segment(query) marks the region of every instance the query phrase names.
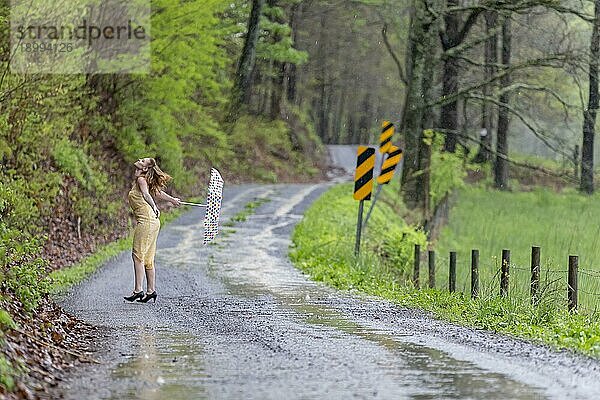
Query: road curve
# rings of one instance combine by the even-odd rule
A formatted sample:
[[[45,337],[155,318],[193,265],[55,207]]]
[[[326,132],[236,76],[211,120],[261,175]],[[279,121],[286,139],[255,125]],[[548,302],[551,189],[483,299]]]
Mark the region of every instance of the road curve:
[[[400,308],[388,302],[358,294],[342,293],[313,282],[293,267],[287,258],[291,231],[308,205],[328,188],[328,184],[311,185],[245,185],[225,188],[223,222],[237,213],[249,202],[259,198],[270,199],[245,221],[226,229],[215,245],[202,246],[202,211],[194,208],[161,230],[157,252],[158,299],[155,304],[124,303],[121,296],[131,291],[132,273],[131,256],[126,252],[108,263],[89,279],[72,290],[61,302],[68,311],[98,327],[97,357],[102,364],[86,364],[75,371],[58,390],[66,399],[343,399],[350,398],[371,399],[484,398],[488,399],[593,398],[600,392],[599,365],[597,361],[490,333],[462,328],[436,320],[422,312]]]

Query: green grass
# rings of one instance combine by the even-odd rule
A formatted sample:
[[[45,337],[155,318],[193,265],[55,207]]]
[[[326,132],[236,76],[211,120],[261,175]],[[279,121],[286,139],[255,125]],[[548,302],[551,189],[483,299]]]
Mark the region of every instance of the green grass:
[[[468,291],[470,286],[470,259],[471,249],[478,249],[480,253],[480,277],[484,290],[494,293],[499,290],[498,271],[500,267],[502,249],[511,250],[511,282],[510,291],[513,296],[527,298],[529,291],[531,246],[541,246],[542,286],[555,295],[558,305],[565,304],[568,255],[579,255],[579,276],[580,300],[581,308],[593,312],[599,298],[584,292],[600,294],[600,277],[591,276],[585,272],[600,271],[600,195],[584,196],[573,191],[560,194],[541,189],[532,192],[516,193],[500,192],[490,189],[469,187],[460,191],[450,214],[449,224],[443,229],[435,246],[438,255],[436,280],[441,286],[447,283],[448,252],[457,250],[457,289]]]
[[[223,226],[230,227],[235,226],[236,223],[240,222],[244,222],[250,215],[254,214],[256,209],[260,206],[270,201],[269,199],[265,198],[258,198],[246,204],[243,210],[242,210],[235,215],[231,217],[228,221],[223,224]]]
[[[556,295],[545,295],[537,308],[518,297],[500,298],[494,290],[484,291],[479,299],[473,300],[463,293],[450,293],[441,287],[448,285],[441,269],[438,281],[440,289],[415,289],[409,281],[412,264],[412,251],[415,243],[426,244],[424,235],[404,223],[393,211],[390,202],[397,201],[397,189],[386,187],[384,201],[378,203],[366,232],[360,257],[356,258],[353,254],[357,204],[351,197],[352,188],[349,184],[334,187],[313,203],[293,233],[293,246],[290,256],[295,265],[316,280],[342,290],[354,289],[391,300],[402,306],[417,308],[433,312],[436,317],[467,326],[490,330],[521,337],[552,345],[558,348],[569,348],[591,355],[600,356],[600,322],[587,315],[569,314],[564,307],[556,307]],[[507,230],[509,236],[529,229],[528,222],[517,217],[509,222],[509,227],[501,228],[487,219],[483,227],[488,232]],[[581,212],[594,200],[568,194],[563,205],[569,204],[574,213]],[[464,227],[458,232],[445,231],[446,238],[454,235],[465,236],[465,243],[470,250],[472,240],[481,240],[483,250],[484,238]],[[494,219],[511,209],[511,196],[493,192],[490,197],[497,197],[498,204],[504,206],[493,213]],[[485,207],[487,198],[475,197],[471,203],[465,202],[465,209]],[[546,216],[558,220],[558,210],[552,209]],[[493,245],[488,245],[489,253],[497,251]],[[552,196],[541,200],[553,204]],[[477,221],[474,216],[462,216]],[[515,260],[520,259],[515,251]]]
[[[51,280],[51,294],[57,294],[65,292],[73,286],[81,282],[97,270],[100,266],[104,264],[112,258],[131,247],[132,237],[130,233],[128,236],[117,241],[102,246],[96,251],[79,262],[69,267],[57,270],[52,272],[49,277]]]
[[[557,172],[566,171],[572,171],[574,166],[569,162],[563,162],[543,157],[524,154],[516,153],[513,152],[510,156],[510,159],[516,162],[523,163],[530,165],[540,167],[549,170]]]
[[[409,272],[407,267],[412,261],[414,243],[425,245],[426,239],[425,234],[405,224],[395,216],[393,209],[397,196],[393,188],[385,187],[362,237],[360,258],[354,257],[355,237],[358,208],[359,203],[352,198],[353,184],[345,184],[333,187],[319,198],[307,211],[302,221],[295,229],[293,236],[294,249],[290,255],[297,266],[319,280],[341,289],[360,288],[364,285],[371,285],[375,288],[385,283],[395,286],[403,285]],[[365,202],[365,216],[371,203]]]

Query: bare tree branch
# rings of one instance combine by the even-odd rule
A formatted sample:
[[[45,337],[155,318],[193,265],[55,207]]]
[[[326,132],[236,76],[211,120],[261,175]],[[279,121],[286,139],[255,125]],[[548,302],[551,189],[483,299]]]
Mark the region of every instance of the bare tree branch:
[[[465,88],[453,94],[426,104],[427,107],[432,107],[445,104],[455,100],[483,87],[499,80],[505,75],[514,73],[515,71],[522,70],[534,67],[547,66],[552,66],[551,61],[564,61],[564,57],[561,55],[554,55],[554,56],[528,60],[519,64],[514,64],[510,67],[502,70],[490,78],[476,83]]]
[[[518,118],[529,130],[549,148],[555,152],[555,153],[560,154],[568,158],[572,157],[569,152],[566,152],[558,148],[551,143],[549,141],[548,135],[543,134],[544,130],[530,122],[521,112],[510,106],[506,104],[502,103],[497,99],[493,97],[488,97],[481,95],[472,93],[467,96],[470,98],[477,99],[493,103],[499,106],[505,107],[510,113]]]
[[[399,59],[393,50],[389,42],[387,34],[387,24],[385,21],[382,30],[382,35],[384,43],[389,53],[392,57],[397,67],[399,74],[400,79],[405,85],[409,85],[405,75]]]
[[[506,155],[497,153],[493,147],[483,144],[477,139],[458,131],[452,131],[441,129],[434,130],[444,134],[449,133],[453,133],[462,139],[476,144],[481,146],[491,153],[495,157],[499,157],[505,160],[509,163],[516,166],[541,172],[547,175],[563,179],[571,183],[578,183],[578,180],[569,174],[561,174],[545,168],[524,162],[515,161],[511,159]],[[567,159],[571,161],[573,156],[569,156]]]

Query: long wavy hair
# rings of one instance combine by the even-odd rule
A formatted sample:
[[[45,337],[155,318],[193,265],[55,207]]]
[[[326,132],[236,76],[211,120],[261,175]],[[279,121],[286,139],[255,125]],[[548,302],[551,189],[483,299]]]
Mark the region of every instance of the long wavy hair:
[[[145,177],[148,183],[149,189],[150,192],[155,194],[159,192],[165,188],[167,184],[172,178],[171,176],[161,170],[158,165],[154,158],[150,158],[150,164],[147,171],[145,173]]]

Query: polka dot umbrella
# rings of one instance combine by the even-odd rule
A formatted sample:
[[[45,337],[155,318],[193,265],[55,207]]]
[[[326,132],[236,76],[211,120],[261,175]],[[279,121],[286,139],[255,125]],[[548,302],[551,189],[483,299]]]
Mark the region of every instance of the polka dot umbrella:
[[[181,204],[202,207],[206,207],[206,211],[204,219],[204,235],[203,244],[208,244],[218,235],[218,226],[221,209],[223,188],[224,182],[219,172],[214,168],[212,168],[210,181],[208,187],[207,204],[201,204],[186,202],[181,202]]]

